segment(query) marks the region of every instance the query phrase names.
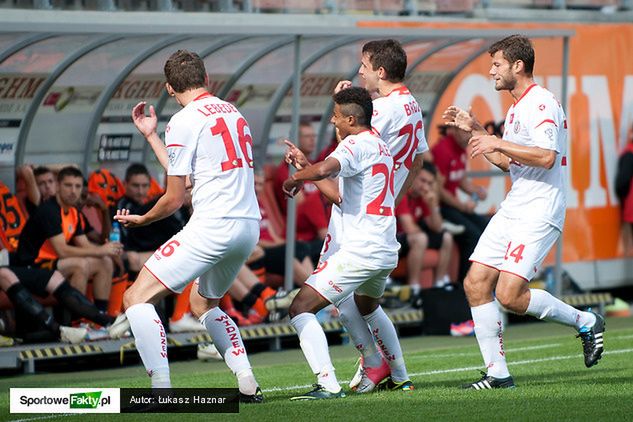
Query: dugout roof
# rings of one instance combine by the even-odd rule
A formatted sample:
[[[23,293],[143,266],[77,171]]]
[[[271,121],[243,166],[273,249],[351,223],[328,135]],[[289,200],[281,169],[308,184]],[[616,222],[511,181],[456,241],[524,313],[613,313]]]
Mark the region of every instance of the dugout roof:
[[[319,145],[325,145],[330,137],[329,121],[332,105],[330,98],[333,86],[341,78],[356,80],[360,48],[367,40],[390,37],[401,40],[408,55],[407,84],[422,106],[427,119],[432,115],[439,96],[461,69],[485,51],[490,43],[517,30],[499,30],[368,28],[359,27],[352,17],[331,16],[215,14],[29,11],[6,10],[0,17],[0,126],[5,133],[3,144],[15,137],[14,164],[33,163],[76,162],[86,171],[102,163],[116,166],[117,161],[148,161],[151,155],[144,142],[134,131],[129,116],[130,108],[142,99],[155,104],[163,125],[178,106],[169,100],[163,88],[162,66],[168,55],[180,47],[196,51],[203,57],[211,79],[211,89],[215,94],[238,104],[252,127],[256,162],[261,163],[268,154],[275,153],[275,139],[290,134],[299,115],[314,122],[319,134]],[[574,31],[556,29],[520,31],[531,37],[570,37]],[[128,153],[124,152],[128,141],[115,136],[132,134]],[[299,95],[293,97],[293,87],[300,84]],[[111,145],[106,149],[98,147],[107,140]],[[4,164],[13,164],[8,156],[3,159]]]

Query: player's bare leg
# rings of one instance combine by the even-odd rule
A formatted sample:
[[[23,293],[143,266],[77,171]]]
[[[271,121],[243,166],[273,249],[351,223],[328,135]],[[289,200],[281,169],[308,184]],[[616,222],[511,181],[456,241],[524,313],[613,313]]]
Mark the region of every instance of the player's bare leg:
[[[374,298],[369,296],[354,294],[355,303],[364,319],[369,326],[371,332],[376,343],[387,363],[392,375],[377,387],[380,389],[399,390],[408,391],[413,390],[413,385],[409,378],[405,364],[403,354],[394,325],[379,304],[379,298]]]
[[[290,306],[289,312],[291,323],[297,332],[302,350],[313,373],[317,375],[317,381],[316,388],[304,395],[292,398],[295,400],[307,400],[336,398],[345,396],[336,378],[334,369],[329,353],[327,340],[322,328],[314,314],[330,304],[310,286],[304,284]]]
[[[259,403],[263,401],[263,395],[255,378],[238,327],[232,319],[218,307],[219,299],[209,299],[200,295],[197,284],[191,289],[190,298],[191,313],[196,316],[209,333],[218,351],[223,357],[230,370],[236,375],[240,392],[240,402]]]
[[[125,312],[135,338],[136,346],[147,372],[151,379],[152,388],[170,388],[171,386],[167,353],[167,340],[164,327],[153,305],[171,293],[168,289],[161,284],[147,269],[143,267],[134,283],[124,294],[123,301]]]

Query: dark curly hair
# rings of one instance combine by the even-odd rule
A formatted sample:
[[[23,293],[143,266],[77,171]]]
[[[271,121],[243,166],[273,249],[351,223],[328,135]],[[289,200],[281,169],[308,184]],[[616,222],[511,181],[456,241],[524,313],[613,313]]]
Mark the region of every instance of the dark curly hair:
[[[488,49],[488,53],[492,56],[498,51],[502,51],[504,58],[512,64],[518,60],[520,60],[524,63],[525,73],[530,76],[533,74],[535,58],[534,50],[530,40],[526,37],[518,34],[514,34],[496,42]]]
[[[357,122],[360,126],[371,128],[371,119],[373,112],[373,105],[371,96],[366,89],[358,87],[352,87],[340,91],[333,96],[333,101],[340,106],[341,112],[346,116],[352,115],[356,118]]]
[[[205,87],[206,70],[202,59],[195,53],[184,50],[178,50],[169,57],[164,66],[164,73],[167,81],[177,93],[182,93],[186,91],[198,88]]]

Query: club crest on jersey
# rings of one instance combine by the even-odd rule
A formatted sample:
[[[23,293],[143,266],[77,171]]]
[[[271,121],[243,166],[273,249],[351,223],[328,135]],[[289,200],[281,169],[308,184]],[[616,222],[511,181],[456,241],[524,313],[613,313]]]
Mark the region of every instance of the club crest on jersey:
[[[520,122],[518,120],[514,122],[514,124],[513,129],[515,134],[518,134],[520,130]]]

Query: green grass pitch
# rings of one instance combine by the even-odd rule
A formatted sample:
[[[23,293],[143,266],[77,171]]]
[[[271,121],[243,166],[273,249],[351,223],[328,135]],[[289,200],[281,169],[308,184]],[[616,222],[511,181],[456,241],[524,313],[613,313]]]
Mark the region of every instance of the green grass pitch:
[[[295,394],[307,391],[315,380],[299,349],[253,354],[251,358],[255,373],[265,393],[265,403],[260,405],[242,405],[238,415],[168,414],[144,415],[51,415],[9,414],[8,391],[9,387],[148,387],[149,380],[140,366],[60,374],[43,374],[7,377],[0,380],[0,420],[84,421],[89,420],[161,420],[245,420],[268,421],[323,420],[397,420],[406,421],[429,420],[460,420],[609,421],[633,419],[633,319],[608,319],[605,337],[605,353],[598,365],[590,369],[584,367],[580,340],[575,338],[573,329],[553,324],[541,323],[510,325],[506,331],[505,342],[510,369],[518,388],[511,390],[464,391],[457,388],[463,383],[478,379],[482,361],[474,338],[426,337],[411,337],[403,339],[402,343],[409,372],[417,390],[411,392],[383,392],[360,396],[350,392],[345,399],[310,402],[292,402],[288,399]],[[231,387],[236,383],[223,362],[173,362],[171,369],[173,387]],[[356,352],[350,345],[332,347],[331,352],[340,381],[349,381],[355,369]]]

